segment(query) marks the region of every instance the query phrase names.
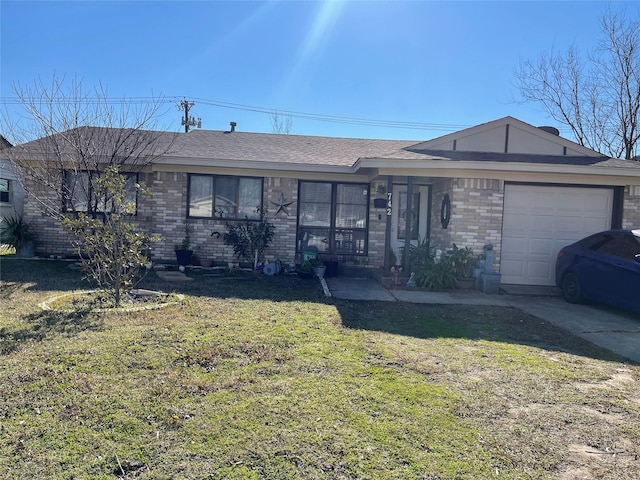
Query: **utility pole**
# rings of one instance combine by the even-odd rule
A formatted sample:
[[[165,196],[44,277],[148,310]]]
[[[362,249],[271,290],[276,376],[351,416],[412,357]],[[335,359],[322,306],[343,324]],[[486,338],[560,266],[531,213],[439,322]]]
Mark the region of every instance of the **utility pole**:
[[[184,99],[175,107],[180,111],[184,111],[184,116],[182,120],[182,124],[185,128],[185,133],[189,132],[190,127],[194,127],[201,128],[202,122],[201,118],[195,118],[189,115],[190,110],[195,104],[195,102],[191,102]]]

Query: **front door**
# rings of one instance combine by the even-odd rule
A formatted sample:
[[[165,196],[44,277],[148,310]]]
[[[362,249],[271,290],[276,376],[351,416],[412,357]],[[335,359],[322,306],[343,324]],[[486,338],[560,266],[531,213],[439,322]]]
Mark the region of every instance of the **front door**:
[[[410,234],[411,244],[416,245],[421,241],[429,237],[429,203],[430,195],[429,186],[414,185],[413,189],[412,212],[407,212],[407,185],[394,185],[393,188],[391,218],[391,231],[390,246],[396,256],[396,263],[400,265],[401,259],[401,250],[404,246],[407,233],[407,227],[410,226]]]

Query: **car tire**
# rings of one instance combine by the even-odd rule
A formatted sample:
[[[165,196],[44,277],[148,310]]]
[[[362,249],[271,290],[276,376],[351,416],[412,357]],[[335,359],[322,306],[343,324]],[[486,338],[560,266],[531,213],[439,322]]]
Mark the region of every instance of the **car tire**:
[[[582,290],[580,282],[577,276],[573,273],[566,273],[562,279],[561,286],[562,295],[565,300],[570,303],[582,303],[583,301]]]

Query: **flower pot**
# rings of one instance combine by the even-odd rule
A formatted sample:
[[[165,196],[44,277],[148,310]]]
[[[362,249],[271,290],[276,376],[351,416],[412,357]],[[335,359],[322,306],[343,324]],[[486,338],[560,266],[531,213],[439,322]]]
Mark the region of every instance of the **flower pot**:
[[[313,267],[313,273],[319,278],[323,278],[325,274],[326,270],[326,266],[321,266],[317,267]]]
[[[304,270],[298,269],[296,272],[299,278],[306,279],[312,279],[314,276],[315,275],[313,271],[309,270]]]
[[[177,263],[184,266],[186,265],[190,265],[192,262],[193,250],[175,250]]]
[[[201,258],[200,261],[200,265],[203,267],[208,268],[212,267],[214,262],[213,259],[207,258]]]

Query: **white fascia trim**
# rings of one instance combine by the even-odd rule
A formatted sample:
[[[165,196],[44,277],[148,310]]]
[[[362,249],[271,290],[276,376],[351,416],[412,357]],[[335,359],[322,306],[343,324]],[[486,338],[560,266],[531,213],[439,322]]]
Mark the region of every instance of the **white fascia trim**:
[[[433,173],[440,171],[454,172],[458,171],[467,173],[471,171],[486,172],[506,172],[560,174],[614,176],[618,177],[623,176],[640,178],[640,168],[611,167],[580,165],[525,163],[514,163],[483,161],[482,162],[474,161],[420,160],[403,160],[391,161],[384,159],[362,159],[355,163],[355,171],[366,168],[376,168],[380,170],[412,170]]]
[[[185,171],[192,167],[223,168],[229,168],[247,170],[255,170],[295,172],[326,173],[353,174],[356,173],[353,166],[329,165],[324,165],[300,163],[250,161],[238,160],[216,159],[171,158],[163,157],[153,162],[154,170],[171,171]],[[163,168],[156,168],[162,164]]]

